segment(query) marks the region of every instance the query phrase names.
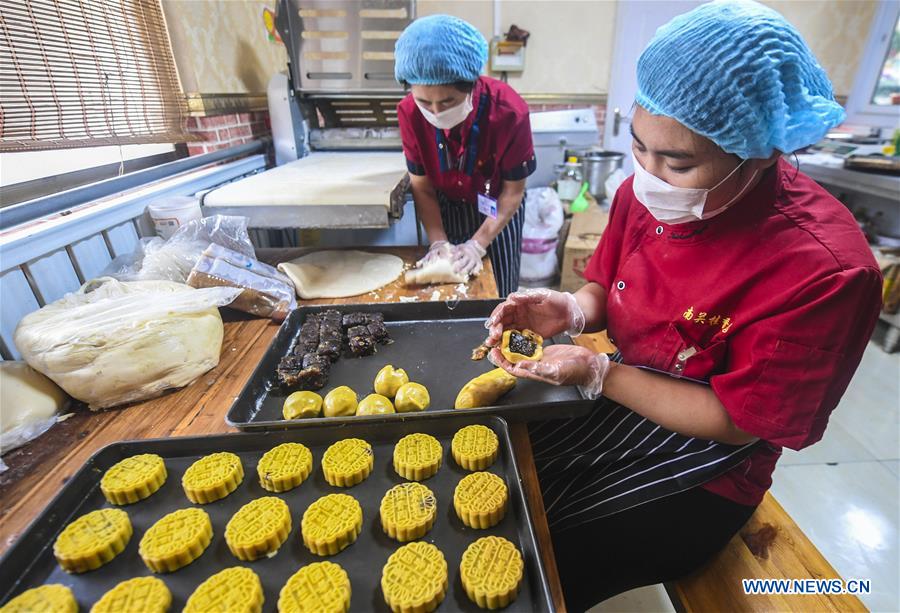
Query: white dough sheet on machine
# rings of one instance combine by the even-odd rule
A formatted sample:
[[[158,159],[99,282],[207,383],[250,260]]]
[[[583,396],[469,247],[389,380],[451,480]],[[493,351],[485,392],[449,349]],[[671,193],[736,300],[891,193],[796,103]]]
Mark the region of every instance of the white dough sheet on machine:
[[[361,152],[314,152],[305,157],[218,188],[205,195],[203,205],[218,212],[249,216],[253,227],[387,227],[392,193],[406,176],[406,166],[402,152],[365,151]]]

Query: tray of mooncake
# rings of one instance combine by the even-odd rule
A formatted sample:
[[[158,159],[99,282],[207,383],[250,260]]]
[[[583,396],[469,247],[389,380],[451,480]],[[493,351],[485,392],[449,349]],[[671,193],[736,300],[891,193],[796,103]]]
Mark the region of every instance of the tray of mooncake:
[[[226,422],[242,430],[298,428],[356,422],[402,421],[438,415],[453,415],[463,410],[471,414],[499,415],[512,422],[583,416],[590,412],[597,403],[585,398],[578,386],[555,386],[524,379],[518,379],[493,366],[488,359],[472,359],[487,336],[484,323],[500,300],[472,300],[468,301],[299,307],[289,315],[227,414]],[[564,335],[533,343],[531,337],[512,335],[510,351],[526,346],[538,358],[541,346],[572,341]]]
[[[228,611],[232,613],[267,611],[468,611],[504,607],[511,611],[551,611],[553,606],[505,420],[499,417],[462,414],[442,419],[348,424],[322,428],[122,442],[102,448],[64,485],[58,495],[0,559],[0,602],[11,611]]]

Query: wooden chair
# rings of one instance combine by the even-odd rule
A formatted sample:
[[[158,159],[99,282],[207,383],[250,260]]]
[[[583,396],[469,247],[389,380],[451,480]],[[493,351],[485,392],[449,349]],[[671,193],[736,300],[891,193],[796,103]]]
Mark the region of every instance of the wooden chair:
[[[665,586],[677,610],[686,612],[751,611],[863,611],[868,610],[855,595],[808,594],[803,595],[745,594],[741,579],[839,579],[839,575],[769,492],[746,525],[712,561],[694,574],[674,583]]]

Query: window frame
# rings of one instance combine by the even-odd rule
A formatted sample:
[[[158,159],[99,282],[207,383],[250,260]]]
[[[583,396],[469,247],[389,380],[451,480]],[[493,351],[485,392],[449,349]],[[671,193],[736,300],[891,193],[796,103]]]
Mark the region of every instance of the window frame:
[[[894,129],[900,127],[900,105],[876,105],[871,103],[871,98],[886,58],[893,34],[900,12],[900,3],[895,0],[880,0],[874,16],[869,35],[846,106],[848,124]]]
[[[188,157],[187,147],[182,143],[177,144],[155,144],[121,145],[119,149],[130,148],[133,154],[121,157],[119,162],[114,161],[97,163],[96,159],[64,171],[53,169],[40,176],[12,183],[4,183],[5,176],[0,171],[0,210],[23,202],[40,198],[60,192],[156,166]],[[0,168],[4,163],[33,164],[34,160],[27,159],[33,154],[53,155],[59,152],[75,152],[84,153],[88,158],[95,149],[86,147],[4,153],[0,153]],[[105,149],[116,149],[114,145],[101,147]],[[157,151],[148,153],[150,147]],[[158,150],[168,146],[168,151]],[[18,155],[26,159],[17,160]],[[54,161],[51,157],[46,163]],[[60,166],[69,166],[61,162]]]

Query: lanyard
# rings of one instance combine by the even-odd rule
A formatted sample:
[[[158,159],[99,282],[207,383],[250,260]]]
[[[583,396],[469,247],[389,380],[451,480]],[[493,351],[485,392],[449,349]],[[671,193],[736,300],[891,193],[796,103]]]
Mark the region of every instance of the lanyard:
[[[481,126],[481,122],[484,116],[484,112],[489,100],[489,96],[486,92],[482,92],[479,98],[476,117],[470,129],[467,140],[464,156],[465,175],[472,176],[477,157]],[[442,130],[438,128],[435,128],[436,137],[440,167],[441,172],[448,172],[451,168],[449,147]]]

